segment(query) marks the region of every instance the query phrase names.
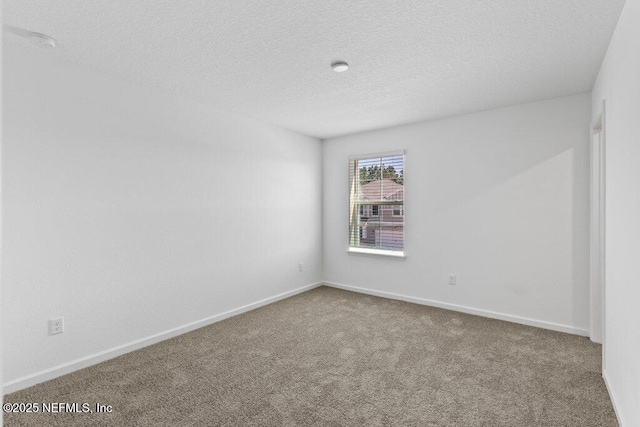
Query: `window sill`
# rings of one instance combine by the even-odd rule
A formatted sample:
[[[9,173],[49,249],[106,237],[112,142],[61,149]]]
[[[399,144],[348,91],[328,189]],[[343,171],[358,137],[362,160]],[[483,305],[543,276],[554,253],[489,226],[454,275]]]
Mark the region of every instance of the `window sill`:
[[[403,260],[407,258],[404,251],[396,251],[379,249],[357,248],[349,247],[346,252],[350,255],[359,255],[380,257]]]

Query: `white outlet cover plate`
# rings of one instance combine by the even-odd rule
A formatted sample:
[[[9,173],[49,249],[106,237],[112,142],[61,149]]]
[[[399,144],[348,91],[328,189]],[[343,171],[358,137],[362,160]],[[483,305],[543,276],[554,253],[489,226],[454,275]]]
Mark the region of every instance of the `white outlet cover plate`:
[[[50,335],[59,334],[64,332],[64,318],[60,317],[61,318],[56,318],[49,320],[49,333]]]

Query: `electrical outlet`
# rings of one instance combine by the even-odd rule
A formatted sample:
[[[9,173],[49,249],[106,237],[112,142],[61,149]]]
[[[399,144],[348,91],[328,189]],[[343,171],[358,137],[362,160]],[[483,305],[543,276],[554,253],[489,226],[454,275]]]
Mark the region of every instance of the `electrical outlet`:
[[[299,270],[301,273],[304,269],[303,263],[299,263]]]
[[[450,274],[449,276],[449,280],[448,284],[451,285],[456,285],[456,275],[454,274]]]
[[[62,317],[61,317],[49,320],[49,334],[52,335],[59,334],[64,332],[64,318]]]

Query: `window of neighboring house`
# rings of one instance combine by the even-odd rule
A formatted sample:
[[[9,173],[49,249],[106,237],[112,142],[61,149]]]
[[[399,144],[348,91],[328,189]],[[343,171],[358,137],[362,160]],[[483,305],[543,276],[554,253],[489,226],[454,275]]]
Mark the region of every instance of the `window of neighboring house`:
[[[360,208],[360,216],[363,217],[377,216],[377,210],[372,209],[373,207],[374,206],[366,205],[361,205]]]
[[[350,214],[349,220],[350,228],[349,251],[353,252],[400,256],[404,256],[404,153],[395,153],[373,156],[363,156],[349,160],[350,185]]]

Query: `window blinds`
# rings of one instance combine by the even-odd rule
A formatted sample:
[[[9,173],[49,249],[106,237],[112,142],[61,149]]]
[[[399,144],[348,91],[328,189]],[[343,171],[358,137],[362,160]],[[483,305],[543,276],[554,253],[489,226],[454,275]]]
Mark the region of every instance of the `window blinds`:
[[[404,244],[404,154],[395,154],[372,157],[349,159],[350,195],[349,209],[350,247],[403,251]]]

